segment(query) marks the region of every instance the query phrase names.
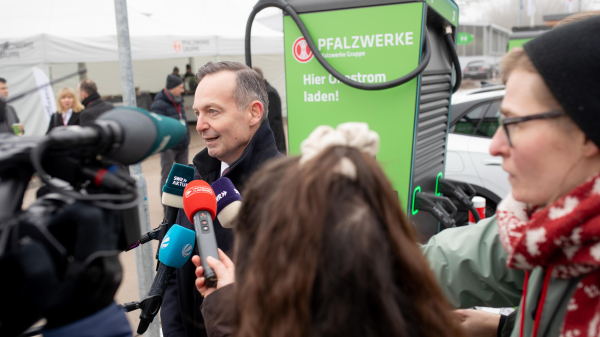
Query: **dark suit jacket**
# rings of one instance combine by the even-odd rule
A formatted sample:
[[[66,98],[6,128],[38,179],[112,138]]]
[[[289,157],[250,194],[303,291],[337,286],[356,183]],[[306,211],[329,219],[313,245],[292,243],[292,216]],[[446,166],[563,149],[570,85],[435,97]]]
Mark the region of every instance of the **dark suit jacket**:
[[[275,88],[273,87],[265,80],[265,83],[267,87],[268,101],[268,115],[267,117],[274,135],[276,142],[277,149],[283,154],[287,154],[287,150],[282,116],[282,109],[281,100],[279,95]]]
[[[161,320],[164,337],[193,337],[206,335],[203,318],[200,309],[203,299],[195,287],[195,267],[190,259],[180,268],[176,270],[169,282],[163,301],[161,311]],[[229,178],[237,189],[241,192],[248,177],[256,171],[267,161],[277,157],[284,157],[277,150],[273,134],[267,119],[260,127],[244,151],[240,158],[231,165],[229,170],[224,176]],[[220,178],[221,161],[208,155],[208,150],[204,149],[194,157],[193,161],[196,171],[195,179],[201,179],[210,184]],[[217,245],[220,249],[229,254],[233,246],[233,231],[222,227],[216,218],[214,224]],[[195,230],[192,224],[181,209],[175,222],[188,229]],[[195,246],[192,256],[198,254],[198,250]]]
[[[99,94],[95,93],[96,94],[91,95],[81,102],[85,106],[85,110],[82,112],[81,119],[81,125],[85,125],[95,120],[103,114],[115,108],[111,103],[107,102],[100,98]]]
[[[47,132],[48,134],[54,127],[64,126],[61,114],[60,115],[58,112],[51,114],[49,126]],[[80,117],[83,112],[84,111],[78,112],[80,113],[73,112],[67,124],[67,126],[78,125],[80,125]]]

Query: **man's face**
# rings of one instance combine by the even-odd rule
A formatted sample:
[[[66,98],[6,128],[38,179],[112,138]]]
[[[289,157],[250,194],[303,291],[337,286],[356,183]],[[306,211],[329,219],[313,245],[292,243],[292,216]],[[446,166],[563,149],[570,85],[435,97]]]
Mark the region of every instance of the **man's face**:
[[[8,97],[9,92],[8,91],[8,87],[6,83],[4,83],[0,82],[0,96],[4,98],[5,99],[9,98]]]
[[[234,91],[237,85],[236,74],[230,71],[223,71],[203,77],[196,90],[193,108],[195,113],[198,117],[196,129],[205,141],[210,156],[230,164],[239,158],[250,141],[259,124],[263,108],[260,102],[255,101],[243,110],[239,110],[234,97]]]
[[[184,84],[183,83],[179,85],[178,86],[171,89],[169,89],[169,90],[173,96],[174,97],[179,97],[183,94],[185,90],[184,88]]]

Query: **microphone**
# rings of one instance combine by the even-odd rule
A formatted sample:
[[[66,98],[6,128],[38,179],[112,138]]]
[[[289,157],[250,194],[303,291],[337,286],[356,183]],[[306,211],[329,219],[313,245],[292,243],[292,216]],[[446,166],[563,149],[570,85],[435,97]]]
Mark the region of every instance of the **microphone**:
[[[160,308],[169,280],[175,269],[183,266],[190,256],[193,250],[195,242],[195,236],[193,231],[178,225],[174,224],[165,236],[160,246],[159,255],[159,267],[151,288],[147,296],[140,304],[141,313],[137,333],[142,334],[146,331],[149,325],[158,312]]]
[[[128,251],[153,240],[157,240],[162,241],[165,234],[176,221],[179,209],[183,209],[183,194],[186,184],[194,179],[194,170],[192,167],[176,163],[172,167],[167,180],[162,189],[162,203],[165,207],[165,216],[161,224],[156,228],[144,234],[128,248],[124,251]]]
[[[216,239],[214,231],[213,221],[216,215],[217,205],[215,194],[209,184],[201,180],[194,180],[186,186],[183,197],[183,204],[185,213],[188,218],[194,225],[198,250],[200,254],[202,265],[204,269],[204,276],[207,287],[215,287],[217,282],[216,274],[206,261],[207,257],[211,256],[216,259],[219,259]]]
[[[225,177],[221,177],[212,184],[211,186],[216,195],[217,207],[217,217],[221,225],[225,228],[233,228],[233,221],[237,215],[242,204],[242,197],[229,178]]]
[[[51,148],[66,149],[78,146],[86,146],[93,153],[102,155],[126,165],[131,165],[139,162],[147,157],[175,146],[183,139],[187,132],[187,128],[175,119],[158,115],[138,108],[130,107],[119,107],[108,112],[87,126],[56,127],[48,135]]]
[[[162,189],[163,192],[162,197],[162,204],[169,207],[179,209],[183,209],[183,195],[186,185],[194,179],[194,169],[189,166],[175,163],[172,167],[167,180]]]

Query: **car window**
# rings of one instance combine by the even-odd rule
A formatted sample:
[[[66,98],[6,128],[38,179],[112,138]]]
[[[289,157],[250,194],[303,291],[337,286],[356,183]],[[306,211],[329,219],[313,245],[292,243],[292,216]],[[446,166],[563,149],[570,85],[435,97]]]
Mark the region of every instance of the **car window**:
[[[480,124],[475,135],[492,138],[495,133],[499,125],[498,122],[499,109],[501,104],[501,100],[494,100],[487,110],[485,114],[483,119]]]
[[[451,132],[459,134],[472,135],[476,129],[478,125],[481,120],[482,115],[486,112],[491,102],[485,102],[485,103],[478,105],[474,107],[453,126],[450,131]]]

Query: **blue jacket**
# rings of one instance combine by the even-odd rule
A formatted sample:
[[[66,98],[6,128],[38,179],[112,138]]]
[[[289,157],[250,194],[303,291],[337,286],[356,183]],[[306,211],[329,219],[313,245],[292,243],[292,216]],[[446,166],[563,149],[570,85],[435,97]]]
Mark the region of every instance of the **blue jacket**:
[[[206,335],[203,318],[200,309],[203,299],[195,287],[195,268],[190,258],[182,268],[177,269],[170,281],[165,294],[161,310],[161,320],[164,337],[193,337]],[[250,175],[256,171],[267,161],[276,157],[284,157],[277,149],[273,133],[267,119],[260,127],[240,157],[230,166],[230,170],[225,174],[239,191],[243,191],[244,184]],[[195,179],[201,179],[210,184],[220,178],[221,161],[208,155],[206,148],[194,157],[193,164],[196,170]],[[218,247],[230,256],[233,246],[233,231],[222,227],[216,218],[214,222],[215,232]],[[194,230],[193,224],[188,220],[184,212],[180,210],[176,223],[189,229]],[[192,255],[198,255],[197,247],[195,247]]]
[[[178,150],[182,150],[187,149],[190,142],[190,136],[189,131],[187,128],[187,121],[184,107],[183,103],[174,103],[174,100],[171,94],[165,89],[164,89],[155,96],[155,102],[151,105],[150,110],[151,111],[158,114],[180,120],[180,116],[185,122],[186,128],[186,136],[172,149]],[[177,109],[177,104],[181,112],[181,117]]]

